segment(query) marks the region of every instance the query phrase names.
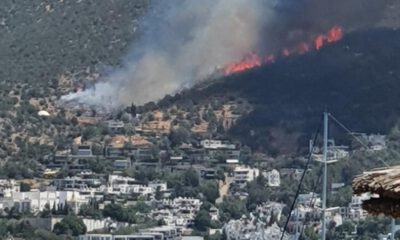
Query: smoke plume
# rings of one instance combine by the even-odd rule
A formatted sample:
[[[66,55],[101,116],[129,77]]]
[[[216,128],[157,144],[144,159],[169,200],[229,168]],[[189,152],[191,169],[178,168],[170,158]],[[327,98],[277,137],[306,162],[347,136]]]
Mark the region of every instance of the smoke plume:
[[[108,107],[115,107],[132,103],[141,104],[150,101],[158,100],[167,94],[173,94],[185,88],[192,86],[233,61],[239,60],[248,54],[254,52],[274,52],[294,42],[326,30],[335,25],[340,25],[347,31],[369,27],[377,23],[390,0],[244,0],[153,0],[152,5],[142,24],[142,35],[124,60],[123,66],[101,79],[95,86],[84,91],[67,95],[61,99],[65,101],[76,101],[87,104]]]

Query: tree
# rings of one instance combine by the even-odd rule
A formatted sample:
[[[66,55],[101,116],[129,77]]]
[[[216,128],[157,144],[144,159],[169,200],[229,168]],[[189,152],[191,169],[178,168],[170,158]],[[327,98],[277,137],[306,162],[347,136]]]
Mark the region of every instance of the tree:
[[[68,215],[61,220],[61,222],[55,224],[54,227],[54,232],[59,235],[61,234],[65,234],[75,236],[81,235],[86,233],[86,227],[82,219],[81,219],[76,216],[72,215]]]
[[[84,204],[80,207],[79,214],[79,215],[87,217],[91,217],[97,219],[103,218],[102,217],[102,212],[94,207],[93,205],[85,204]]]
[[[137,227],[135,226],[129,226],[127,227],[123,227],[119,228],[113,232],[113,234],[118,235],[128,235],[136,233],[139,231]]]
[[[107,161],[107,159],[100,159],[100,157],[96,157],[96,159],[91,159],[88,164],[90,169],[94,172],[97,173],[103,173],[107,171],[108,170],[106,169],[111,167],[110,161]]]
[[[130,107],[130,112],[132,116],[132,117],[136,117],[137,109],[134,103],[132,103]]]
[[[2,239],[7,236],[8,231],[7,226],[7,221],[5,220],[0,220],[0,238]]]
[[[329,205],[333,207],[339,206],[340,207],[347,206],[350,201],[351,203],[351,199],[353,194],[351,186],[347,186],[345,187],[340,189],[337,193],[333,194],[334,195],[330,197]]]
[[[184,173],[184,182],[185,186],[188,186],[195,187],[199,186],[199,175],[197,171],[195,169],[191,168]]]
[[[199,231],[206,231],[208,227],[209,227],[211,223],[211,219],[208,212],[204,210],[200,210],[197,214],[194,220],[194,224],[196,229]]]
[[[247,191],[249,195],[248,198],[248,206],[253,205],[251,204],[256,204],[256,205],[260,204],[269,200],[269,195],[266,190],[265,184],[262,185],[258,183],[263,183],[263,178],[259,176],[258,181],[256,181],[250,182],[247,187]]]
[[[215,201],[219,196],[219,191],[218,184],[215,182],[207,182],[207,183],[201,186],[201,192],[204,196],[206,200],[212,203],[215,203]]]
[[[134,206],[130,206],[125,209],[124,209],[123,213],[123,217],[122,221],[127,222],[133,224],[137,223],[138,218],[137,211]]]
[[[172,130],[169,136],[169,138],[173,146],[177,146],[188,141],[190,134],[188,130],[182,127],[179,127],[179,128]]]
[[[155,199],[157,200],[161,200],[163,195],[163,192],[162,194],[161,189],[159,185],[156,189],[155,194]]]
[[[32,189],[31,188],[30,184],[23,182],[21,182],[20,185],[20,191],[23,192],[28,192]]]
[[[49,203],[46,203],[43,210],[40,215],[40,217],[45,218],[49,217],[51,216],[51,212],[50,205]]]
[[[127,123],[124,125],[124,129],[125,135],[126,133],[129,137],[130,140],[131,138],[131,137],[134,133],[135,135],[135,128],[132,123]]]
[[[124,210],[121,205],[116,204],[112,203],[107,205],[106,205],[103,210],[103,216],[106,217],[110,217],[110,218],[118,221],[122,221],[124,218]]]
[[[57,213],[56,204],[54,200],[53,205],[51,209],[51,214],[54,215]]]
[[[232,197],[225,197],[223,203],[219,204],[219,208],[221,212],[222,218],[226,220],[231,219],[238,219],[247,214],[247,210],[245,202],[239,199]]]
[[[34,235],[29,237],[31,238],[29,239],[36,240],[62,240],[62,238],[56,235],[55,234],[42,229],[37,229],[34,233]]]
[[[21,218],[21,214],[18,209],[18,208],[14,206],[9,209],[5,209],[5,210],[7,213],[7,217],[10,219],[14,218],[15,219],[19,219]]]
[[[151,211],[151,207],[143,201],[137,201],[137,203],[135,204],[133,209],[138,212],[141,213],[149,213]]]
[[[319,239],[319,236],[317,232],[313,227],[314,226],[307,226],[304,231],[302,238],[302,239],[317,240]]]
[[[82,133],[82,135],[83,139],[87,140],[92,138],[98,135],[99,135],[100,132],[98,128],[94,126],[90,126],[86,128],[85,128]]]
[[[226,178],[225,173],[222,169],[218,169],[217,171],[216,178],[219,180],[223,181],[225,184],[225,180]]]

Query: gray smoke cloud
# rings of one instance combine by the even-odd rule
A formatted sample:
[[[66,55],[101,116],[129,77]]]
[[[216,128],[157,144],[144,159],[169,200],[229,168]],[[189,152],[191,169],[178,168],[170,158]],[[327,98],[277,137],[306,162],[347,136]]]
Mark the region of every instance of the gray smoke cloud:
[[[112,108],[133,103],[140,104],[160,99],[166,95],[175,93],[185,88],[190,87],[214,73],[217,69],[239,60],[251,52],[273,52],[292,42],[292,38],[325,31],[334,25],[340,25],[348,29],[356,29],[362,27],[367,27],[379,20],[383,11],[390,0],[245,0],[170,0],[166,1],[154,0],[152,6],[143,22],[142,29],[143,34],[125,59],[122,67],[103,78],[93,87],[84,91],[67,95],[62,97],[62,101],[75,101],[90,105],[95,105]]]
[[[150,10],[149,16],[144,20],[144,35],[139,43],[135,43],[135,47],[124,62],[124,66],[111,74],[98,83],[92,88],[85,91],[64,96],[63,100],[75,100],[88,104],[107,104],[113,106],[124,105],[133,103],[142,104],[148,101],[158,100],[167,94],[175,93],[183,88],[189,87],[213,73],[216,69],[242,57],[249,52],[257,49],[262,39],[260,29],[274,17],[274,13],[268,5],[268,1],[260,0],[174,0],[153,2],[154,8]]]

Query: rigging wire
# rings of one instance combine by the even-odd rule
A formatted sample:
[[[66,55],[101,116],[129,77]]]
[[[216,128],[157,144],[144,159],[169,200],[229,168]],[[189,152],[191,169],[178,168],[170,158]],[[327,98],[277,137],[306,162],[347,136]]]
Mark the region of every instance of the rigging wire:
[[[337,119],[331,114],[329,112],[328,114],[331,118],[333,120],[342,128],[348,133],[355,139],[364,147],[367,149],[372,149],[369,146],[358,137],[349,129]],[[384,167],[390,167],[390,165],[386,163],[383,159],[379,158],[377,159],[380,161],[386,166]],[[398,151],[394,150],[393,151],[400,155],[400,153]]]
[[[312,151],[310,151],[307,162],[306,164],[299,183],[298,186],[293,202],[292,202],[288,217],[286,220],[280,239],[281,240],[283,240],[291,216],[299,195],[302,188],[302,184],[306,173],[312,158]],[[332,115],[333,114],[328,113],[328,116],[336,123],[342,128],[356,140],[364,147],[367,149],[371,149],[369,146],[358,137],[348,128]],[[315,133],[311,149],[313,149],[317,141],[318,137],[321,127],[321,125],[318,125],[318,127]],[[321,178],[321,173],[320,173],[317,180],[316,184],[314,185],[314,189],[312,199],[314,198],[315,191]],[[390,167],[390,165],[386,163],[383,159],[378,158],[378,160],[382,162],[385,166],[386,167]],[[304,224],[300,233],[301,234],[301,236],[304,231]],[[400,155],[400,152],[393,150],[396,153]],[[322,172],[322,168],[321,166],[320,172]]]
[[[323,169],[324,166],[322,164],[318,172],[318,177],[313,187],[311,201],[311,207],[314,208],[316,203],[315,203],[317,198],[316,193],[317,187],[318,187],[321,180],[322,173]],[[300,232],[300,237],[302,236],[305,229],[305,219],[304,219],[301,231]]]
[[[288,224],[299,195],[302,188],[302,184],[304,180],[305,176],[306,173],[310,164],[312,157],[312,151],[310,151],[307,162],[305,166],[299,183],[297,189],[294,200],[293,201],[291,205],[290,210],[283,229],[282,232],[280,239],[281,240],[284,238]],[[312,144],[311,149],[314,149],[315,143],[317,142],[320,130],[321,130],[321,124],[319,124],[315,132],[315,135],[314,135]],[[320,122],[319,120],[319,123],[322,121],[322,118]]]

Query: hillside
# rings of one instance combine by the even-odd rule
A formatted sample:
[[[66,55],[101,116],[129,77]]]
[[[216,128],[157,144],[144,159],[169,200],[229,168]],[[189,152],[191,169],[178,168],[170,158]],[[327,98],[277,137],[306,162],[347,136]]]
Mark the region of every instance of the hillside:
[[[0,79],[9,82],[16,81],[24,83],[41,83],[45,84],[58,76],[66,72],[76,73],[84,70],[88,67],[94,68],[96,64],[116,65],[134,39],[136,29],[148,3],[146,0],[134,1],[118,0],[120,1],[68,0],[52,1],[38,0],[18,2],[5,0],[0,8],[0,32],[1,36],[0,45],[2,52],[0,59]]]
[[[64,110],[56,109],[55,102],[58,96],[94,79],[97,74],[113,66],[118,65],[137,35],[140,20],[146,11],[149,0],[119,0],[115,1],[79,0],[60,0],[56,1],[42,0],[23,1],[3,0],[0,8],[0,46],[1,50],[0,59],[0,124],[1,128],[0,141],[0,159],[9,159],[23,150],[29,153],[16,158],[40,158],[43,154],[43,150],[56,145],[57,139],[64,139],[68,136],[74,136],[78,129],[71,129],[71,123],[65,119]],[[40,110],[45,110],[51,112],[51,118],[47,119],[41,118],[36,114]],[[40,154],[39,146],[43,147]]]
[[[40,152],[33,153],[33,146],[40,145],[47,149],[79,135],[82,130],[72,124],[67,109],[58,108],[55,103],[62,94],[82,88],[110,68],[120,64],[130,47],[135,47],[134,41],[146,27],[141,25],[140,20],[147,10],[150,0],[117,0],[113,1],[77,0],[49,1],[45,0],[19,1],[5,0],[0,8],[0,46],[2,50],[0,57],[0,121],[2,131],[0,135],[0,157],[7,159],[21,151],[32,152],[27,155],[35,159],[41,156]],[[162,107],[181,102],[188,109],[192,107],[186,100],[190,98],[192,103],[203,102],[202,107],[214,104],[213,99],[219,99],[221,104],[229,105],[233,103],[236,109],[221,121],[232,121],[230,114],[240,116],[252,109],[251,114],[243,117],[231,131],[232,136],[241,138],[256,148],[268,149],[272,152],[292,152],[297,150],[297,143],[304,144],[325,105],[343,121],[355,130],[362,131],[385,132],[397,121],[396,93],[398,72],[396,68],[399,32],[392,30],[379,30],[351,34],[335,46],[329,46],[318,52],[283,60],[274,64],[213,82],[207,82],[197,89],[185,91],[174,98],[167,97],[158,105]],[[392,27],[399,26],[396,4],[390,8],[380,26]],[[36,116],[39,110],[50,111],[51,117],[47,119]],[[196,128],[204,131],[206,122]],[[220,105],[213,110],[223,109]],[[247,107],[248,101],[253,106]]]
[[[232,135],[251,143],[254,148],[268,148],[274,151],[292,151],[296,149],[286,149],[285,145],[294,141],[304,146],[316,125],[325,107],[344,123],[354,131],[382,133],[387,133],[399,119],[400,113],[399,103],[400,99],[400,71],[398,67],[400,60],[400,34],[399,30],[380,29],[348,34],[340,43],[325,47],[320,51],[288,58],[271,65],[265,66],[219,80],[214,84],[210,84],[204,88],[185,92],[175,98],[179,102],[184,102],[186,98],[208,100],[214,98],[224,98],[228,92],[230,96],[242,97],[246,99],[253,105],[254,111],[241,119],[231,131]]]

